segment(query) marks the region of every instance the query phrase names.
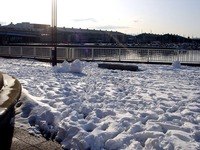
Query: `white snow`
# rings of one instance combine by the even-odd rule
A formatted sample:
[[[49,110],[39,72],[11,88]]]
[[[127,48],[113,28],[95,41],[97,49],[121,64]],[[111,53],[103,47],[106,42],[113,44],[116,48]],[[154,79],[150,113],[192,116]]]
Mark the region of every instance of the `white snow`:
[[[180,61],[174,61],[172,64],[173,67],[177,69],[180,69],[181,68],[181,64]]]
[[[93,62],[81,62],[76,59],[75,65],[65,62],[57,67],[51,67],[51,64],[40,62],[34,60],[18,59],[6,59],[0,58],[0,71],[7,73],[16,77],[22,83],[23,89],[23,93],[21,101],[16,105],[16,111],[15,124],[25,128],[32,134],[37,135],[41,133],[45,136],[55,139],[61,143],[64,149],[90,149],[94,150],[105,149],[139,149],[143,150],[152,149],[167,149],[171,150],[176,149],[200,149],[200,68],[182,66],[178,69],[172,66],[162,65],[137,64],[142,71],[137,72],[101,69],[97,67],[97,63]]]
[[[66,61],[64,61],[61,65],[57,66],[53,66],[55,67],[53,68],[55,72],[64,73],[70,72],[73,73],[81,73],[83,69],[84,65],[80,60],[77,59],[71,63],[69,63]]]

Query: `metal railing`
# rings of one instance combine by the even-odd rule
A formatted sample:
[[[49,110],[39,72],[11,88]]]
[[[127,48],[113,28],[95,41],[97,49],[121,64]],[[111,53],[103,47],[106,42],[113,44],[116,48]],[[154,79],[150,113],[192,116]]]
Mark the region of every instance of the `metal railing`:
[[[186,50],[168,49],[164,49],[142,48],[115,48],[93,47],[58,47],[57,50],[57,59],[60,60],[67,60],[71,61],[76,59],[85,60],[109,61],[118,61],[147,62],[170,63],[174,61],[178,60],[183,63],[194,64],[200,64],[200,50]],[[30,46],[0,46],[0,56],[20,57],[27,58],[52,59],[52,47]]]

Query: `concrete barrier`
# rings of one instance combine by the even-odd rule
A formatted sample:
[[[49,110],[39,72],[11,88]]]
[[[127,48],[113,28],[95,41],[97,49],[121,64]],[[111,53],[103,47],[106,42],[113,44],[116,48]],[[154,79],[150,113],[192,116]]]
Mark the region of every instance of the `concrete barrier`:
[[[99,68],[103,68],[117,70],[122,70],[135,71],[139,71],[139,70],[138,66],[130,64],[121,64],[115,63],[117,64],[109,63],[99,63],[98,66]]]

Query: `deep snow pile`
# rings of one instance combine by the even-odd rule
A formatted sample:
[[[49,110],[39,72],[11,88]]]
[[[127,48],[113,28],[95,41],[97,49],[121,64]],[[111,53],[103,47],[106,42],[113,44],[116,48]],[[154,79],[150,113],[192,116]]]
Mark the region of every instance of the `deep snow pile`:
[[[20,80],[23,86],[23,96],[22,100],[17,106],[16,124],[26,127],[31,133],[36,135],[41,132],[46,136],[54,138],[62,143],[64,148],[85,149],[167,149],[200,149],[200,68],[189,67],[181,66],[181,70],[171,66],[167,66],[138,64],[143,71],[137,72],[99,69],[96,63],[91,63],[85,62],[83,70],[79,73],[72,73],[67,71],[67,73],[57,72],[49,64],[30,60],[15,59],[11,60],[0,58],[0,70],[14,76]]]
[[[66,61],[64,61],[61,65],[57,66],[54,66],[53,70],[56,72],[61,73],[82,73],[82,72],[84,65],[80,60],[77,59],[75,60],[71,63],[69,63]]]
[[[181,68],[181,64],[180,61],[174,61],[172,64],[173,68],[176,69],[180,69]]]

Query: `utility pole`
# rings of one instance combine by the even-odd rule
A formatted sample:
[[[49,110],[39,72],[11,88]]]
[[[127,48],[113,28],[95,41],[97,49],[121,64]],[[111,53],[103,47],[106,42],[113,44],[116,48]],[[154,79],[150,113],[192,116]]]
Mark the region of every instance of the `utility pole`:
[[[52,66],[56,66],[57,64],[57,0],[52,0],[52,33],[51,31],[52,39]]]

